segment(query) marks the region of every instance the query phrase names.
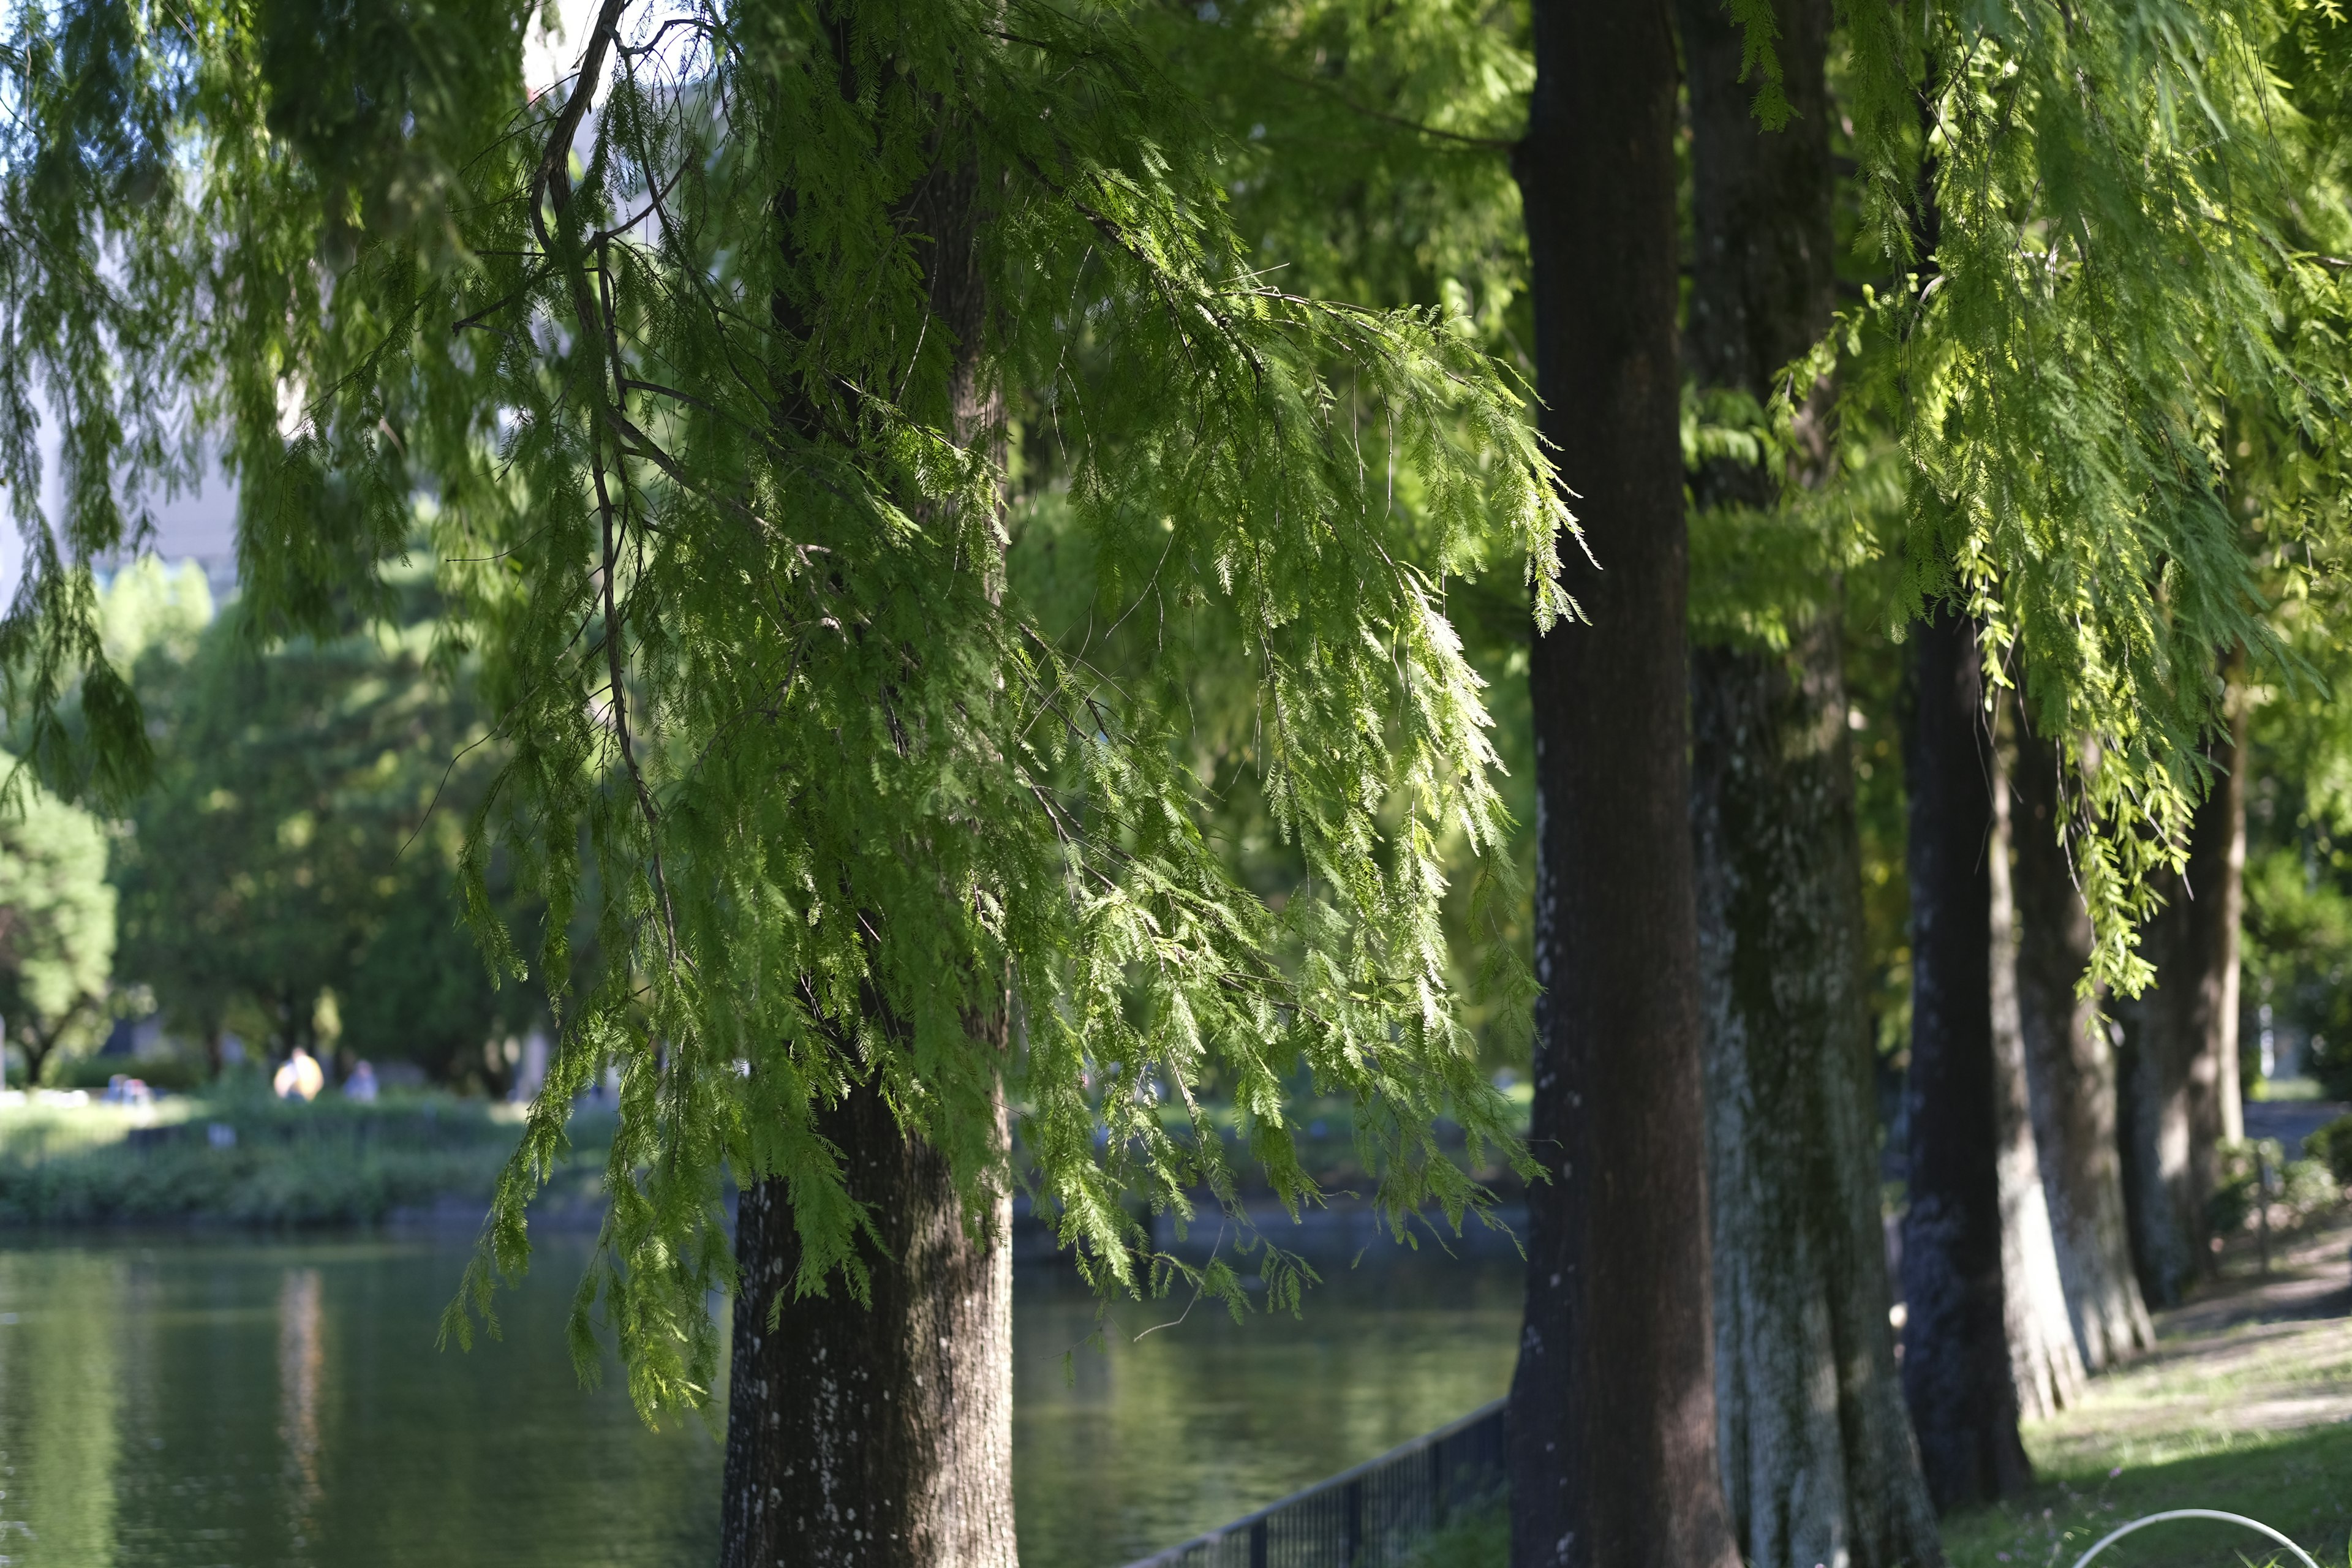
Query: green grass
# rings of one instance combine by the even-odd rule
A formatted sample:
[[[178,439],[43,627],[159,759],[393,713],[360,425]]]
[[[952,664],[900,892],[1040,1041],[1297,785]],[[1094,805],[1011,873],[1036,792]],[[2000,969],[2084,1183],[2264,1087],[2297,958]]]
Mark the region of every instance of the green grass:
[[[362,1225],[446,1199],[486,1203],[495,1179],[520,1138],[520,1110],[438,1094],[395,1097],[368,1106],[335,1099],[288,1105],[264,1096],[228,1094],[214,1100],[173,1100],[152,1109],[34,1106],[0,1112],[0,1226],[53,1226],[207,1222],[257,1225]],[[575,1121],[573,1157],[556,1183],[558,1201],[593,1202],[611,1114],[589,1112]],[[231,1130],[234,1142],[216,1147],[208,1133],[215,1125]]]
[[[2324,1565],[2344,1565],[2352,1534],[2352,1426],[2339,1425],[2240,1445],[2216,1452],[2094,1473],[2055,1473],[2024,1500],[1947,1521],[1943,1535],[1952,1568],[2069,1568],[2098,1538],[2129,1520],[2174,1508],[2208,1508],[2258,1518],[2295,1540]],[[2276,1549],[2255,1533],[2217,1522],[2188,1521],[2154,1526],[2107,1549],[2095,1568],[2177,1568],[2270,1562]]]
[[[2084,1405],[2026,1430],[2041,1484],[2016,1502],[1949,1519],[1943,1533],[1953,1568],[2067,1568],[2105,1532],[2136,1517],[2169,1509],[2207,1508],[2254,1517],[2292,1537],[2322,1563],[2346,1568],[2352,1533],[2352,1324],[2346,1245],[2352,1233],[2340,1219],[2301,1238],[2268,1283],[2237,1275],[2168,1319],[2158,1350],[2096,1381]],[[2260,1536],[2216,1522],[2154,1526],[2102,1553],[2097,1568],[2166,1568],[2268,1562],[2273,1550]]]
[[[1509,1516],[1507,1498],[1500,1496],[1459,1510],[1440,1527],[1416,1543],[1403,1558],[1403,1568],[1502,1568],[1507,1563],[1509,1546]]]

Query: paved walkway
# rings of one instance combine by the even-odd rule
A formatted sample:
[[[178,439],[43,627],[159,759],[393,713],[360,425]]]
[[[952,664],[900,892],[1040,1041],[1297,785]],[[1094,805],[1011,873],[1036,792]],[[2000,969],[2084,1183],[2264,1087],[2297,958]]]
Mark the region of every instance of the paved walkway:
[[[2301,1141],[2327,1122],[2352,1112],[2352,1104],[2330,1101],[2248,1101],[2243,1108],[2246,1131],[2249,1138],[2279,1140],[2289,1160],[2300,1158]]]

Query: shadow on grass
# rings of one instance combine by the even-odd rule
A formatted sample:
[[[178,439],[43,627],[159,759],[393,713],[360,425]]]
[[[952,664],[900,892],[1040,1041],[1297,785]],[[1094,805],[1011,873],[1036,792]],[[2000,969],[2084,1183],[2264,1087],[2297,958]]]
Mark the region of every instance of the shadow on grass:
[[[2068,1568],[2100,1537],[2129,1520],[2169,1509],[2209,1508],[2259,1519],[2294,1539],[2326,1568],[2346,1568],[2352,1531],[2352,1423],[2262,1439],[2249,1438],[2227,1449],[2109,1473],[2052,1477],[2013,1503],[1954,1516],[1945,1521],[1943,1534],[1951,1568]],[[2229,1568],[2242,1562],[2261,1564],[2274,1559],[2270,1543],[2250,1531],[2214,1521],[2178,1521],[2150,1528],[2107,1549],[2093,1568]]]

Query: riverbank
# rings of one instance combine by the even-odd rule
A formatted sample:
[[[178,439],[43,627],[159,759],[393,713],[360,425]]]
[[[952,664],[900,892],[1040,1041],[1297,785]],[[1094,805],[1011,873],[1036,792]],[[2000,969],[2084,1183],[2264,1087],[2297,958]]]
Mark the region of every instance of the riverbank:
[[[0,1228],[205,1224],[303,1226],[391,1225],[472,1231],[479,1224],[500,1171],[519,1142],[525,1108],[430,1091],[392,1093],[365,1104],[330,1095],[306,1104],[252,1092],[168,1098],[148,1107],[20,1099],[0,1110]],[[1326,1189],[1327,1205],[1305,1206],[1296,1227],[1260,1182],[1244,1181],[1240,1195],[1253,1224],[1284,1246],[1362,1247],[1381,1236],[1343,1101],[1304,1106],[1297,1132],[1300,1162]],[[532,1205],[534,1226],[594,1229],[603,1211],[603,1174],[615,1122],[613,1110],[585,1105],[573,1114],[571,1155]],[[1516,1252],[1521,1188],[1511,1172],[1492,1166],[1474,1173],[1497,1194],[1501,1228],[1471,1221],[1458,1238],[1436,1215],[1414,1227],[1420,1242],[1446,1250]],[[1206,1194],[1195,1194],[1199,1216],[1180,1241],[1172,1215],[1152,1216],[1154,1246],[1192,1255],[1236,1239]],[[1026,1199],[1016,1198],[1015,1251],[1023,1258],[1049,1257],[1059,1249],[1045,1225],[1028,1221]],[[1238,1175],[1255,1177],[1255,1168],[1235,1150],[1227,1158]],[[1461,1158],[1462,1140],[1455,1131],[1449,1150]]]
[[[446,1214],[477,1225],[499,1172],[520,1139],[521,1108],[439,1094],[394,1095],[370,1104],[329,1098],[304,1105],[254,1095],[169,1099],[153,1106],[29,1104],[0,1113],[0,1226],[52,1227],[202,1224],[311,1226],[431,1221]],[[591,1109],[574,1117],[572,1155],[544,1198],[551,1219],[586,1205],[601,1210],[601,1173],[613,1126],[612,1112]]]

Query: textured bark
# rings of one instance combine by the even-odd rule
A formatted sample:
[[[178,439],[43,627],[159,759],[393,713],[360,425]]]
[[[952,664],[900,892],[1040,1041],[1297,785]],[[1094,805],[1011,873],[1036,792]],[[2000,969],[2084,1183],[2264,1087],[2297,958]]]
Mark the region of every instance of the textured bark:
[[[1528,222],[1542,431],[1555,447],[1600,571],[1569,551],[1570,586],[1594,624],[1562,626],[1533,642],[1530,674],[1538,804],[1535,956],[1544,993],[1537,1012],[1531,1146],[1551,1177],[1530,1189],[1527,1313],[1510,1405],[1512,1557],[1518,1568],[1603,1564],[1608,1568],[1736,1568],[1717,1463],[1711,1362],[1684,651],[1686,553],[1679,441],[1675,47],[1664,0],[1538,0],[1533,15],[1537,76],[1528,135],[1515,159]]]
[[[1942,1557],[1894,1361],[1880,1202],[1870,1026],[1862,981],[1861,881],[1838,613],[1832,608],[1801,628],[1787,657],[1752,648],[1696,648],[1691,661],[1694,815],[1713,1265],[1717,1406],[1725,1488],[1741,1554],[1751,1568],[1935,1564]],[[1828,0],[1780,0],[1779,52],[1794,118],[1781,132],[1764,132],[1750,111],[1754,86],[1741,81],[1742,33],[1715,0],[1679,0],[1678,10],[1694,141],[1696,256],[1685,356],[1702,384],[1769,395],[1771,379],[1826,329],[1835,299],[1825,64]],[[1773,506],[1778,477],[1753,465],[1720,463],[1696,478],[1701,505]],[[1824,387],[1801,427],[1820,433]]]
[[[878,1094],[861,1088],[821,1120],[820,1132],[843,1151],[851,1195],[868,1205],[881,1242],[867,1252],[872,1301],[861,1304],[836,1282],[827,1296],[797,1298],[792,1287],[800,1253],[787,1184],[775,1178],[748,1186],[739,1201],[736,1254],[743,1282],[735,1312],[722,1504],[721,1568],[1014,1568],[1016,1558],[1011,1489],[1011,1285],[1008,1198],[996,1200],[984,1240],[969,1237],[944,1158],[902,1133]]]
[[[849,1196],[866,1205],[879,1236],[867,1253],[871,1301],[860,1302],[836,1279],[824,1296],[800,1297],[793,1288],[800,1255],[788,1184],[779,1178],[754,1182],[740,1194],[734,1250],[741,1279],[734,1317],[723,1493],[720,1568],[1016,1568],[1012,1485],[1010,1196],[1002,1193],[971,1229],[944,1157],[902,1131],[877,1093],[862,1086],[819,1119],[818,1131],[842,1152]],[[930,239],[922,258],[933,320],[956,343],[944,393],[950,430],[959,444],[989,448],[1002,471],[1005,437],[1002,395],[982,372],[988,307],[976,245],[987,191],[975,159],[941,157],[907,204],[909,229]],[[777,416],[814,440],[826,434],[826,412],[797,388],[784,390]],[[973,1021],[973,1049],[1004,1049],[1002,1010]],[[781,331],[805,333],[803,315],[781,293],[772,309]],[[988,521],[1001,563],[1002,515]],[[778,211],[789,218],[793,195],[782,194]]]
[[[1997,1176],[2001,1215],[2004,1313],[2012,1376],[2021,1415],[2038,1419],[2076,1404],[2087,1380],[2066,1307],[2032,1111],[2018,982],[2018,930],[2011,869],[2012,829],[2008,759],[1995,751],[1994,828],[1988,861],[1991,957],[1991,1011]]]
[[[1902,1379],[1931,1497],[1945,1510],[2009,1496],[2030,1482],[2006,1342],[1990,1000],[1990,841],[1993,816],[1991,767],[1974,627],[1946,607],[1912,628],[1914,705],[1906,738],[1907,862],[1912,906],[1913,1028],[1906,1094],[1909,1205],[1903,1225],[1903,1279],[1906,1306]]]
[[[1717,1399],[1726,1487],[1745,1562],[1758,1568],[1844,1563],[1861,1568],[1941,1563],[1942,1557],[1894,1361],[1879,1196],[1870,1034],[1861,985],[1861,888],[1837,628],[1828,616],[1811,627],[1790,660],[1706,648],[1694,654],[1695,783],[1714,1260]]]
[[[2138,1001],[2135,1038],[2126,1055],[2127,1131],[2126,1194],[2141,1286],[2153,1303],[2172,1305],[2210,1262],[2210,1230],[2205,1207],[2216,1183],[2218,1142],[2243,1134],[2238,1095],[2239,963],[2244,851],[2243,708],[2239,706],[2227,736],[2208,748],[2217,773],[2192,819],[2186,874],[2163,879],[2164,907],[2145,931],[2144,950],[2157,970],[2157,984]]]
[[[2116,1068],[2113,1047],[2095,998],[2078,994],[2078,984],[2088,968],[2093,941],[2092,924],[2058,834],[2063,816],[2059,758],[2052,748],[2020,723],[2012,785],[2014,888],[2021,942],[2017,963],[2017,990],[2034,1123],[2060,1274],[2079,1352],[2088,1371],[2102,1369],[2155,1343],[2152,1324],[2133,1268],[2120,1162]]]

